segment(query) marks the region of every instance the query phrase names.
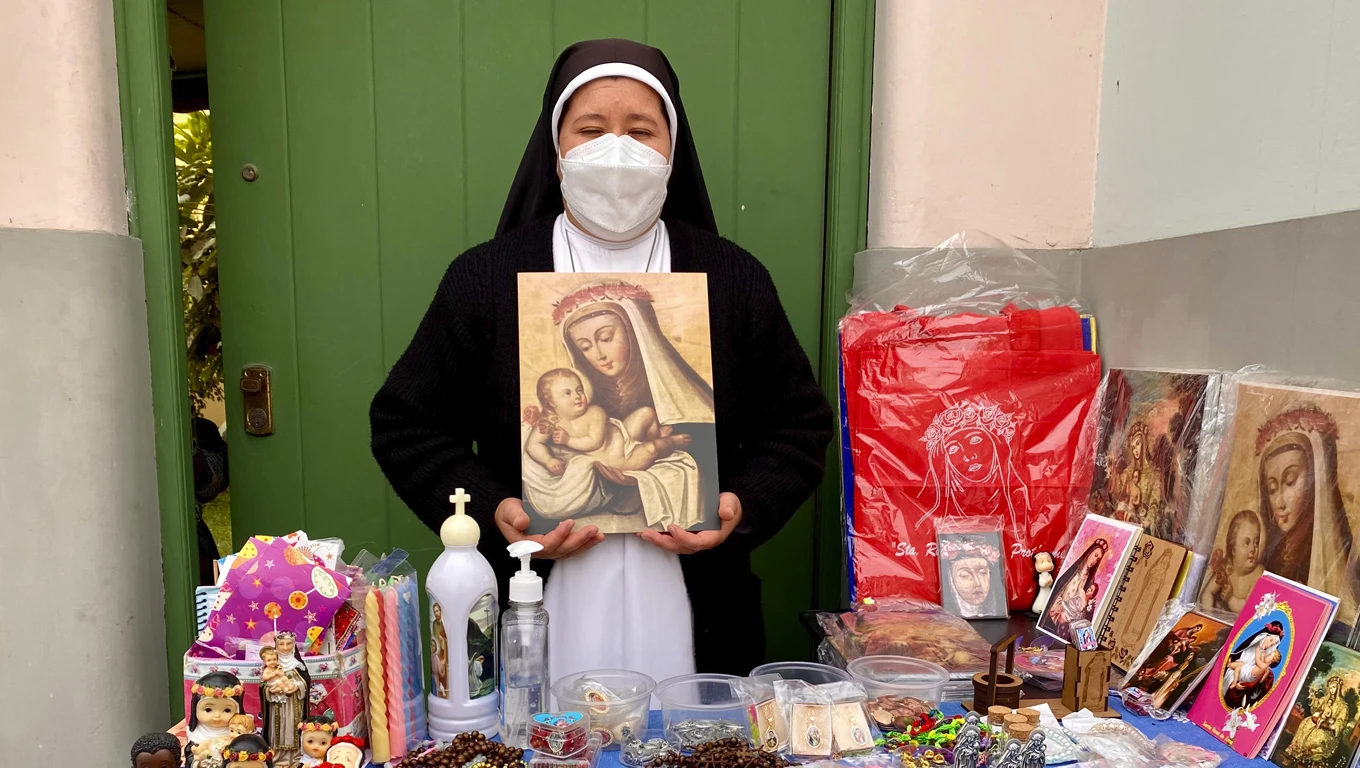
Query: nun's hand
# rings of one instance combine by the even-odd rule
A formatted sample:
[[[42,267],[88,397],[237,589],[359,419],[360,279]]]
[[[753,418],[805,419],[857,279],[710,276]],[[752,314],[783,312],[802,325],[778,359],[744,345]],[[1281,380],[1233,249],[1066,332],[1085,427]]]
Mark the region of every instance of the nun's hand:
[[[551,559],[562,559],[585,551],[604,540],[604,535],[593,525],[574,531],[574,520],[561,521],[554,530],[542,535],[525,535],[530,521],[519,499],[507,498],[498,506],[494,517],[497,527],[509,544],[525,539],[539,542],[544,549],[533,557]]]
[[[693,532],[687,531],[675,525],[670,526],[667,533],[648,530],[636,534],[642,539],[660,548],[679,554],[691,554],[713,548],[724,542],[742,519],[742,507],[738,497],[733,493],[720,493],[718,513],[721,525],[719,530]]]

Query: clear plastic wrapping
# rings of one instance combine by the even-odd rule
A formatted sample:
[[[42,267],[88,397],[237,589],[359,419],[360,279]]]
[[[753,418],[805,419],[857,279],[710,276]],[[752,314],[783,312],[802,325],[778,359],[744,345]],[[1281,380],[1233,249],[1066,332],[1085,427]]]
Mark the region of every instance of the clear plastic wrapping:
[[[1170,600],[1166,605],[1148,639],[1118,686],[1126,703],[1137,709],[1144,709],[1155,719],[1166,719],[1184,702],[1188,702],[1200,685],[1214,658],[1227,639],[1234,616],[1221,612],[1200,611],[1192,601]]]
[[[1250,369],[1239,372],[1224,387],[1223,407],[1229,422],[1204,494],[1212,513],[1195,550],[1210,555],[1198,600],[1203,607],[1237,614],[1260,574],[1269,571],[1340,598],[1340,606],[1328,639],[1347,645],[1356,644],[1360,595],[1360,556],[1354,540],[1360,518],[1360,412],[1360,392],[1353,386]]]
[[[961,700],[971,693],[971,676],[987,669],[990,657],[990,644],[979,635],[968,622],[943,610],[940,606],[916,600],[904,599],[857,606],[855,610],[838,614],[822,613],[816,617],[825,637],[818,650],[820,660],[830,665],[844,667],[849,661],[867,656],[903,656],[923,660],[942,667],[948,674],[949,680],[943,691],[943,700]]]
[[[1086,424],[1100,379],[1100,359],[1092,350],[1092,328],[1075,301],[1049,272],[1024,255],[990,239],[963,234],[926,253],[910,256],[896,263],[893,278],[866,295],[851,298],[852,309],[841,322],[843,463],[852,597],[913,597],[937,603],[941,598],[935,536],[939,521],[982,516],[1001,518],[1009,609],[1029,608],[1037,589],[1031,558],[1035,551],[1062,552],[1079,519],[1089,488],[1092,464]]]
[[[1106,375],[1098,408],[1095,469],[1088,506],[1092,513],[1137,524],[1149,535],[1192,548],[1197,532],[1204,529],[1203,518],[1213,512],[1195,492],[1206,487],[1222,437],[1224,422],[1220,393],[1225,374],[1213,371],[1173,371],[1112,368]]]

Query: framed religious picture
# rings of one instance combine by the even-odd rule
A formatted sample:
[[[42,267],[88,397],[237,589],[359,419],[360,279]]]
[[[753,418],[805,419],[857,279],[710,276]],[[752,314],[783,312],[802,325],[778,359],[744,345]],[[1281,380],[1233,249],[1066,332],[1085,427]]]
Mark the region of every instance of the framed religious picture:
[[[1113,369],[1107,374],[1098,422],[1096,462],[1089,503],[1091,513],[1136,524],[1151,536],[1185,546],[1191,545],[1196,528],[1190,517],[1197,511],[1193,503],[1193,485],[1213,459],[1211,454],[1202,469],[1199,462],[1206,415],[1217,414],[1221,376],[1216,373]]]
[[[1354,544],[1358,521],[1355,499],[1360,497],[1360,394],[1245,382],[1237,384],[1235,418],[1222,450],[1226,455],[1221,508],[1209,564],[1198,599],[1205,607],[1237,613],[1244,609],[1253,587],[1263,573],[1270,572],[1340,598],[1340,605],[1329,638],[1346,646],[1356,639],[1357,613],[1360,607],[1360,548]]]
[[[1292,708],[1284,715],[1284,725],[1270,755],[1271,761],[1283,768],[1346,768],[1351,765],[1360,742],[1360,713],[1355,702],[1360,701],[1360,653],[1326,641],[1320,648]]]
[[[999,521],[991,530],[950,531],[941,526],[936,529],[936,549],[940,573],[941,604],[949,612],[964,618],[1002,618],[1008,615],[1002,539]]]
[[[529,534],[545,533],[567,518],[607,534],[669,529],[672,524],[688,530],[718,529],[718,470],[706,274],[692,273],[631,274],[522,273],[518,276],[521,422],[518,428],[522,457],[523,505],[531,520]]]
[[[1072,624],[1080,620],[1095,626],[1101,625],[1133,548],[1141,534],[1141,528],[1135,525],[1090,514],[1083,521],[1058,571],[1049,600],[1036,625],[1038,629],[1064,642],[1072,642]]]

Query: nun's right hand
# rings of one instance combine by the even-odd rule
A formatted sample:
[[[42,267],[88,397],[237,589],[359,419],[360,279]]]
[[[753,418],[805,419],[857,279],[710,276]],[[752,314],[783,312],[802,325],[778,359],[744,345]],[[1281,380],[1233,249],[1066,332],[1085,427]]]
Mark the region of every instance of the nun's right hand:
[[[574,521],[568,520],[559,523],[555,529],[544,535],[526,535],[530,520],[519,499],[507,498],[498,506],[494,516],[498,529],[509,543],[527,539],[540,543],[544,549],[533,556],[540,558],[561,559],[586,551],[605,539],[596,526],[588,526],[573,532]]]

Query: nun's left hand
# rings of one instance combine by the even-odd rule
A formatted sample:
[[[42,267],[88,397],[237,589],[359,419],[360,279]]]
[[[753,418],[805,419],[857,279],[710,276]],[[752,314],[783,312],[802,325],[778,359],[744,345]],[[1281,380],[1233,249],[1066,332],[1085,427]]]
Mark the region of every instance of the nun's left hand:
[[[742,514],[741,502],[735,494],[725,492],[720,494],[718,513],[721,524],[720,530],[689,532],[673,524],[666,533],[648,530],[636,534],[642,539],[660,548],[679,554],[690,554],[714,548],[725,541],[741,520]]]

